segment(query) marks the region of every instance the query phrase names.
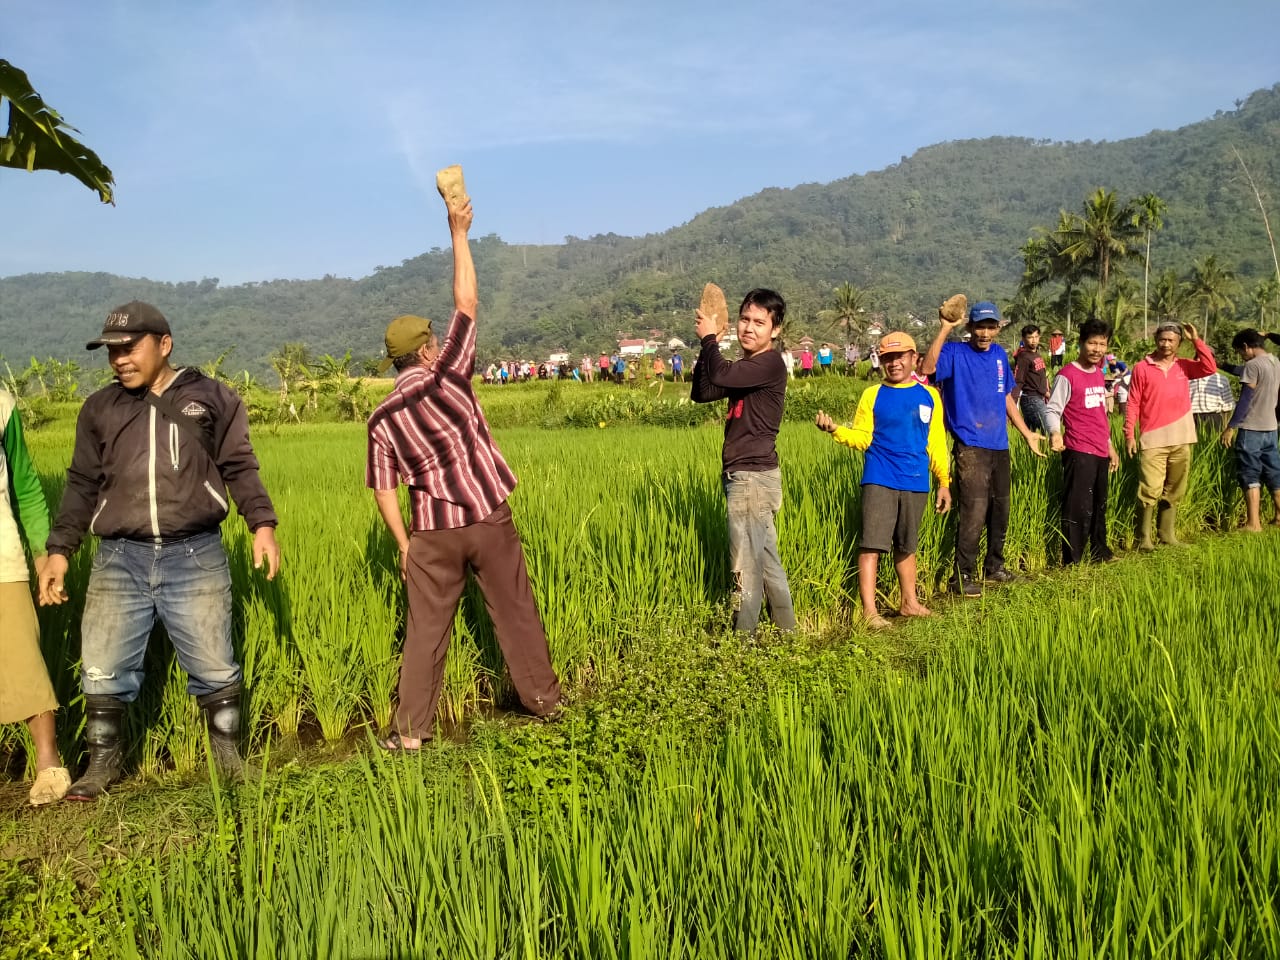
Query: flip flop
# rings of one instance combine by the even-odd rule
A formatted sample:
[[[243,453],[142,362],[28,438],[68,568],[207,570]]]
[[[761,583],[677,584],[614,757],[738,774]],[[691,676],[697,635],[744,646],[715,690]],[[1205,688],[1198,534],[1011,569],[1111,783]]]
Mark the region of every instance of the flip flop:
[[[421,747],[409,747],[404,744],[398,731],[392,731],[385,737],[374,740],[382,750],[393,753],[411,754],[420,752]]]
[[[50,767],[39,771],[29,794],[29,802],[31,806],[43,806],[63,799],[71,785],[71,780],[68,770],[64,767]]]

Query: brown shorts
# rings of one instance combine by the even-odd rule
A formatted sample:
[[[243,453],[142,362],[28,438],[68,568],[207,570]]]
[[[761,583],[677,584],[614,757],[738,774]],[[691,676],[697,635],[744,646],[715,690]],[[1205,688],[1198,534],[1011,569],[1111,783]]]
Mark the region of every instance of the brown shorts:
[[[859,546],[865,550],[914,554],[917,549],[919,529],[928,500],[929,493],[897,490],[874,484],[863,484],[862,489],[862,532]]]
[[[0,584],[0,723],[18,722],[57,708],[58,704],[39,645],[39,628],[28,581]]]

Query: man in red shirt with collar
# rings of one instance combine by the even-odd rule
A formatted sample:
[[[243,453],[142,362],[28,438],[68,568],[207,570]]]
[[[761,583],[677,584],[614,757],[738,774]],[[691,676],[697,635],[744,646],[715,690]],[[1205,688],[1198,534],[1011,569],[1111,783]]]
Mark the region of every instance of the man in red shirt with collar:
[[[442,343],[434,334],[428,319],[409,315],[397,317],[385,330],[387,357],[381,368],[397,367],[396,385],[368,420],[367,486],[373,489],[379,512],[399,547],[400,570],[408,588],[408,615],[396,714],[391,732],[380,744],[390,751],[413,751],[431,739],[454,616],[470,569],[482,590],[513,684],[526,710],[544,719],[557,714],[561,695],[527,573],[522,547],[507,500],[517,481],[498,449],[473,391],[478,286],[468,240],[473,214],[469,200],[448,210],[454,260],[453,285],[455,308]],[[410,489],[412,534],[406,529],[396,491],[401,479]]]
[[[1197,438],[1190,397],[1190,380],[1206,377],[1218,370],[1213,353],[1191,323],[1164,322],[1156,329],[1156,349],[1133,366],[1124,426],[1127,453],[1131,457],[1139,453],[1140,481],[1138,492],[1138,549],[1145,552],[1153,551],[1152,521],[1158,505],[1158,532],[1161,542],[1176,546],[1176,509],[1186,492],[1191,462],[1191,448]],[[1184,336],[1194,345],[1195,359],[1177,357]]]

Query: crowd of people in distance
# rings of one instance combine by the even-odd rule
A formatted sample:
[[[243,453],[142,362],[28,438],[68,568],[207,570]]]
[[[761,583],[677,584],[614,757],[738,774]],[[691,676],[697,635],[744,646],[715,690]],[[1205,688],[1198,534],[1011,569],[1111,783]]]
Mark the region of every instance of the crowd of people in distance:
[[[566,359],[496,361],[489,363],[481,373],[481,381],[488,385],[554,380],[593,383],[634,384],[657,381],[684,382],[688,372],[681,349],[668,350],[665,357],[660,351],[647,347],[643,353],[601,352],[596,360],[586,354],[576,363]],[[860,366],[863,359],[860,347],[852,342],[845,345],[842,364],[837,362],[838,346],[828,342],[815,346],[806,339],[796,348],[778,345],[788,380],[829,375],[858,376],[861,371],[874,380],[881,377],[880,349],[873,344],[867,354],[867,366],[864,372]]]
[[[124,715],[142,687],[145,652],[156,620],[163,624],[207,727],[216,768],[238,778],[243,674],[232,643],[232,582],[220,532],[232,501],[252,534],[252,564],[271,580],[281,567],[276,511],[260,477],[244,404],[234,391],[191,367],[174,367],[170,323],[155,306],[136,301],[112,309],[89,350],[104,347],[116,379],[82,404],[62,500],[51,522],[14,399],[0,389],[0,635],[0,723],[27,722],[37,757],[30,804],[97,799],[124,773]],[[1047,365],[1040,355],[1040,329],[1028,325],[1012,361],[997,340],[1002,318],[995,303],[982,300],[966,311],[940,311],[940,330],[922,354],[910,334],[894,331],[881,337],[867,356],[877,381],[862,393],[850,426],[819,410],[815,426],[864,458],[857,579],[866,624],[877,629],[889,624],[876,607],[876,571],[881,555],[891,553],[905,618],[931,615],[916,593],[918,533],[926,509],[957,514],[951,590],[965,598],[1014,579],[1003,554],[1010,513],[1010,423],[1036,456],[1061,455],[1064,481],[1060,506],[1064,564],[1109,560],[1106,509],[1109,477],[1121,463],[1108,416],[1113,407],[1123,421],[1124,455],[1139,459],[1137,547],[1144,552],[1176,541],[1175,515],[1186,490],[1198,417],[1210,417],[1235,455],[1250,530],[1261,530],[1262,490],[1270,491],[1280,525],[1280,362],[1265,347],[1280,336],[1244,329],[1232,341],[1243,363],[1222,367],[1241,380],[1236,402],[1212,352],[1191,324],[1161,323],[1151,353],[1128,366],[1111,355],[1111,328],[1094,318],[1080,325],[1073,360],[1060,330],[1051,333]],[[555,721],[564,703],[508,501],[517,482],[491,432],[474,390],[478,285],[470,248],[471,202],[446,205],[453,256],[453,312],[442,332],[427,318],[403,314],[386,325],[383,371],[395,367],[394,384],[368,420],[365,482],[397,550],[408,609],[394,720],[376,742],[387,752],[415,752],[432,739],[454,616],[469,575],[483,592],[514,687],[524,709],[537,720]],[[744,636],[759,629],[762,607],[780,630],[794,630],[797,620],[774,524],[785,485],[776,445],[790,377],[830,373],[836,348],[779,349],[787,305],[779,292],[759,287],[744,295],[736,320],[737,358],[724,355],[715,318],[695,313],[699,352],[690,372],[693,402],[727,402],[719,478],[725,496],[733,629]],[[36,597],[42,606],[66,603],[69,560],[92,534],[99,542],[84,593],[80,676],[89,764],[74,782],[58,755],[55,734],[57,701],[43,660],[23,538],[34,561]],[[682,355],[629,357],[620,352],[580,361],[491,363],[485,382],[554,378],[622,382],[642,374],[685,378]],[[852,343],[843,352],[847,370],[862,360]],[[409,489],[407,518],[397,495],[402,483]]]
[[[506,361],[490,363],[481,374],[482,383],[502,385],[533,380],[556,380],[586,383],[630,383],[669,379],[674,382],[683,382],[685,378],[684,359],[679,351],[672,351],[666,360],[655,352],[630,356],[618,353],[607,354],[602,351],[597,361],[585,354],[576,365],[567,359],[542,361]]]

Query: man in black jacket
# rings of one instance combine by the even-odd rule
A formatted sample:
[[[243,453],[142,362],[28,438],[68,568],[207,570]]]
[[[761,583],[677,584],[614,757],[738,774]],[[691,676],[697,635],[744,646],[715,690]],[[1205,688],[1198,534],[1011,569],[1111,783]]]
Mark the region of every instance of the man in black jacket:
[[[253,533],[253,562],[272,580],[279,565],[275,512],[259,477],[244,406],[234,391],[194,370],[171,367],[172,338],[167,321],[157,308],[135,300],[110,312],[100,337],[86,344],[90,350],[106,345],[116,381],[88,397],[79,414],[72,460],[57,520],[47,541],[48,560],[39,578],[41,604],[58,604],[68,598],[63,586],[69,559],[88,532],[101,538],[87,590],[82,626],[82,679],[90,760],[88,770],[66,795],[68,799],[91,800],[97,798],[122,771],[121,727],[125,706],[138,696],[148,636],[157,617],[162,621],[204,715],[219,768],[238,775],[241,674],[231,644],[231,579],[219,529],[228,512],[228,490]]]
[[[715,319],[698,312],[696,330],[702,345],[694,374],[691,397],[696,402],[729,401],[722,454],[722,480],[726,495],[735,631],[749,635],[757,629],[762,601],[767,599],[771,618],[780,629],[791,630],[796,624],[787,576],[779,561],[775,517],[782,504],[782,482],[775,444],[782,417],[787,378],[786,367],[775,346],[785,316],[785,302],[777,292],[763,288],[750,291],[741,304],[736,332],[744,357],[731,363],[720,352]]]

